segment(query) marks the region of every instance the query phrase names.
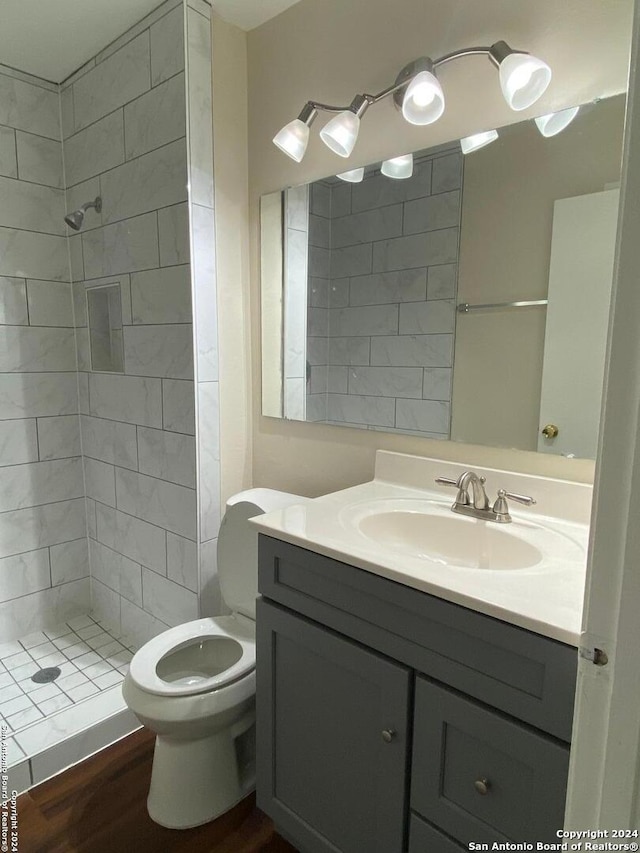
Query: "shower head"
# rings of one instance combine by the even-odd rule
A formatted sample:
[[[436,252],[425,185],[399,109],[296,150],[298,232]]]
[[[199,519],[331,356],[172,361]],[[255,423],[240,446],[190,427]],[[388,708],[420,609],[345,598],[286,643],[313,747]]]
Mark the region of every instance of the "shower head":
[[[76,231],[80,231],[84,218],[85,212],[91,208],[95,208],[96,212],[100,213],[102,209],[102,200],[100,196],[96,196],[95,200],[85,203],[78,209],[65,216],[64,218],[67,225]]]

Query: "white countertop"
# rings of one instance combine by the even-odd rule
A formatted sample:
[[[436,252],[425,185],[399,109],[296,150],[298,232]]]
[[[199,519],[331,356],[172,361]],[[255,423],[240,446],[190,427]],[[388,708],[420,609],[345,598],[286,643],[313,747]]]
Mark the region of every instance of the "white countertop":
[[[251,519],[258,531],[512,624],[577,647],[580,639],[586,564],[591,486],[580,484],[378,451],[375,480]],[[448,515],[456,491],[432,485],[435,476],[455,477],[469,468],[487,477],[487,492],[492,500],[498,487],[537,497],[537,506],[528,510],[510,502],[513,523],[499,527],[544,551],[544,560],[538,564],[515,570],[457,567],[384,547],[361,531],[358,522],[377,505],[383,510],[390,502],[412,511],[428,510],[437,516]],[[494,524],[456,516],[462,524]],[[427,485],[426,489],[414,487],[418,481]]]

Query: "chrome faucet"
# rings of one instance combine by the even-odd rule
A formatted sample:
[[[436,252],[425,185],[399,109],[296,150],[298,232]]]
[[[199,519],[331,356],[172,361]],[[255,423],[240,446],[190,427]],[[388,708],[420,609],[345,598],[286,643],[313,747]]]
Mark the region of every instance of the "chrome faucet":
[[[451,508],[453,512],[469,516],[477,519],[499,523],[508,523],[512,521],[507,501],[507,497],[528,506],[534,505],[536,501],[531,497],[508,492],[503,489],[499,489],[495,502],[491,508],[484,486],[487,478],[479,476],[474,471],[466,471],[456,480],[443,477],[436,478],[435,482],[441,485],[456,487],[458,491],[454,503]],[[471,488],[472,498],[469,490]]]

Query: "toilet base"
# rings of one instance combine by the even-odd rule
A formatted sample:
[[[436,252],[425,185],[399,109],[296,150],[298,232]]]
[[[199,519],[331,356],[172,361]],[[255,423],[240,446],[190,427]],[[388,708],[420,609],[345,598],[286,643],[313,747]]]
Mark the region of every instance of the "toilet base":
[[[148,813],[153,821],[164,827],[172,829],[186,829],[208,823],[228,811],[252,791],[255,786],[255,775],[240,778],[236,748],[236,738],[250,728],[254,721],[253,714],[237,725],[207,737],[195,740],[179,740],[157,735],[154,754],[151,781],[147,804]]]

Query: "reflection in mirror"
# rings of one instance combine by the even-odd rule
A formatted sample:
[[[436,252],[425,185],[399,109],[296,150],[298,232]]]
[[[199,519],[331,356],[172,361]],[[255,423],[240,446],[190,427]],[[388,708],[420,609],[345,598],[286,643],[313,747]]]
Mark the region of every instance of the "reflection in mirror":
[[[616,228],[625,97],[621,95],[583,106],[574,121],[560,134],[546,139],[532,120],[499,129],[496,141],[463,157],[459,142],[415,153],[412,177],[396,181],[380,173],[379,164],[366,169],[362,182],[352,183],[333,177],[262,198],[262,267],[263,341],[270,341],[263,353],[263,414],[296,419],[591,458],[595,458]],[[275,337],[282,348],[276,359]]]
[[[102,372],[124,372],[124,359],[120,283],[110,285],[90,288],[87,291],[87,297],[91,362],[91,370]]]

